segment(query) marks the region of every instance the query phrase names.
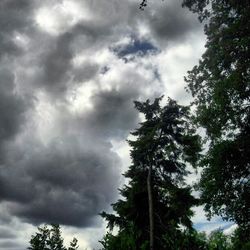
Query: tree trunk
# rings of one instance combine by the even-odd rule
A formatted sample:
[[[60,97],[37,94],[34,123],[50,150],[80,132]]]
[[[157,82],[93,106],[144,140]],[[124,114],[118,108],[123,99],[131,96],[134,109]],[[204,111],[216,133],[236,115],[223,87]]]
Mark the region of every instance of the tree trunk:
[[[148,199],[149,211],[149,224],[150,228],[149,232],[150,240],[150,250],[153,250],[154,248],[154,226],[153,209],[153,202],[152,185],[152,166],[150,166],[148,171],[147,182]]]

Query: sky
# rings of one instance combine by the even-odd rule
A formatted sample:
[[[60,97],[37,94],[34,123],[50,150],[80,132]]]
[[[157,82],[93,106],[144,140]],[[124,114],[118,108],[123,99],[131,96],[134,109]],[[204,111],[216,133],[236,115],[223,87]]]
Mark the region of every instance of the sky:
[[[122,186],[124,180],[121,174],[127,169],[130,163],[129,150],[126,140],[132,130],[136,128],[141,118],[134,108],[133,101],[151,99],[164,95],[178,100],[180,104],[189,104],[192,98],[185,90],[184,76],[198,61],[204,51],[205,39],[202,26],[195,15],[181,7],[181,0],[150,1],[148,7],[143,11],[139,10],[140,1],[134,0],[0,0],[0,201],[0,250],[22,250],[27,248],[31,234],[35,233],[37,226],[45,223],[56,222],[61,224],[66,242],[74,236],[78,238],[81,250],[99,247],[98,241],[105,233],[105,224],[98,214],[103,211],[111,211],[111,203],[116,201],[119,195],[117,188]],[[193,220],[198,229],[209,231],[223,224],[218,217],[208,224],[200,206]],[[190,176],[189,182],[195,181],[194,176]]]

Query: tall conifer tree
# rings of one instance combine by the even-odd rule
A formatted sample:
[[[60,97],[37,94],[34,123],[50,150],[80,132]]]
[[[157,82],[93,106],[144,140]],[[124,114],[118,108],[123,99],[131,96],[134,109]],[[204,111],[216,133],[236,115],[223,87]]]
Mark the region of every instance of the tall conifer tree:
[[[78,241],[75,237],[70,243],[70,247],[68,248],[64,246],[64,241],[61,235],[61,230],[59,225],[57,224],[52,224],[49,226],[45,225],[42,227],[38,227],[38,231],[36,234],[31,236],[30,245],[28,248],[30,250],[77,250],[78,248]]]
[[[191,195],[191,188],[186,185],[184,178],[188,173],[186,164],[189,163],[194,166],[199,156],[200,149],[199,138],[194,132],[189,122],[189,112],[188,108],[177,104],[174,100],[168,99],[167,105],[163,107],[159,106],[162,98],[158,98],[152,103],[148,100],[145,102],[135,102],[136,109],[144,115],[145,119],[135,131],[131,133],[136,139],[128,141],[131,148],[131,152],[132,164],[124,176],[130,179],[129,184],[124,186],[120,191],[123,198],[112,205],[116,214],[108,214],[103,211],[102,215],[108,222],[108,227],[112,230],[114,226],[118,226],[118,235],[113,235],[109,232],[104,238],[102,242],[104,249],[179,249],[175,246],[183,244],[184,233],[182,227],[188,231],[192,231],[192,224],[190,218],[192,215],[191,207],[198,201]],[[194,245],[192,249],[196,249]]]

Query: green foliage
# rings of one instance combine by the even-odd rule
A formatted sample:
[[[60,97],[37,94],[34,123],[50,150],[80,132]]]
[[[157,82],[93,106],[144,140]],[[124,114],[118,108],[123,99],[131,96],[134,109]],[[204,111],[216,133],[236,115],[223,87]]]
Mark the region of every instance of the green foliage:
[[[238,136],[234,141],[224,140],[210,148],[209,152],[205,157],[203,161],[204,170],[200,182],[199,187],[202,192],[202,199],[206,202],[205,209],[209,212],[209,216],[215,214],[219,214],[223,216],[227,219],[235,220],[240,225],[243,227],[249,228],[249,203],[248,203],[250,187],[249,178],[249,170],[247,167],[249,163],[250,155],[250,148],[248,147],[249,141],[249,135],[242,138],[242,136]],[[209,209],[213,206],[213,210]]]
[[[191,195],[191,188],[186,185],[184,179],[188,172],[186,169],[186,162],[194,166],[199,157],[200,147],[199,137],[195,133],[189,122],[189,108],[179,105],[173,100],[169,99],[165,107],[160,107],[160,102],[162,98],[158,98],[152,103],[148,100],[145,102],[135,102],[135,106],[137,110],[144,114],[145,119],[135,131],[131,133],[136,139],[128,141],[131,148],[131,152],[132,164],[124,175],[130,180],[128,185],[125,185],[120,191],[123,198],[112,205],[116,214],[108,214],[104,212],[101,214],[108,222],[109,229],[112,230],[114,226],[118,226],[118,235],[113,235],[109,232],[101,242],[105,249],[149,249],[149,212],[147,182],[147,177],[150,165],[152,169],[152,193],[153,193],[155,249],[163,249],[170,242],[176,243],[181,241],[185,235],[179,226],[192,230],[192,224],[190,218],[192,215],[191,206],[197,204],[197,200]]]
[[[249,250],[250,248],[250,236],[248,230],[245,230],[241,228],[237,228],[233,234],[231,238],[232,246],[232,250]]]
[[[115,235],[115,236],[108,232],[100,242],[103,246],[103,249],[115,250],[119,249],[123,250],[127,249],[132,250],[137,250],[135,242],[134,233],[135,233],[132,228],[126,230],[121,230],[118,235]]]
[[[184,237],[182,238],[180,243],[173,244],[172,246],[167,245],[164,249],[187,250],[248,250],[250,245],[250,240],[249,235],[247,235],[246,231],[242,231],[242,228],[238,228],[230,235],[225,235],[221,229],[213,231],[208,235],[204,233],[199,233],[196,231],[185,231]]]
[[[201,59],[199,65],[195,66],[186,79],[189,89],[195,98],[195,102],[197,105],[197,118],[200,124],[206,128],[210,137],[215,138],[224,135],[228,135],[230,131],[235,133],[235,130],[245,130],[246,125],[249,121],[249,95],[250,91],[249,86],[250,74],[249,69],[250,57],[249,53],[250,35],[250,27],[249,23],[250,11],[250,6],[249,1],[204,1],[188,0],[183,2],[193,10],[196,10],[201,15],[198,6],[202,6],[202,13],[209,11],[203,5],[207,5],[208,2],[212,4],[209,12],[210,16],[208,23],[205,26],[205,33],[207,36],[206,50]]]
[[[194,230],[190,230],[192,231],[186,231],[184,235],[182,243],[183,245],[180,249],[180,250],[184,249],[183,250],[187,249],[186,250],[192,249],[193,250],[206,250],[207,248],[206,238],[206,234],[203,232],[198,232]]]
[[[208,244],[208,249],[211,250],[229,250],[231,249],[231,245],[229,237],[224,234],[223,233],[222,231],[218,230],[213,232],[209,235]]]
[[[206,129],[208,138],[210,142],[209,149],[207,154],[202,162],[203,171],[199,187],[201,191],[201,198],[205,204],[205,208],[210,216],[214,214],[221,215],[225,219],[234,221],[250,234],[250,205],[249,201],[250,185],[250,135],[250,72],[249,68],[250,62],[250,1],[240,0],[184,0],[183,5],[187,7],[192,11],[198,14],[201,21],[205,21],[205,33],[207,37],[206,50],[201,59],[198,65],[188,72],[188,77],[184,79],[188,82],[188,89],[194,97],[194,103],[196,107],[196,123]]]
[[[70,246],[71,247],[67,248],[63,245],[63,239],[61,235],[60,226],[56,224],[51,224],[50,228],[46,225],[42,227],[38,227],[38,233],[35,233],[37,234],[31,236],[30,244],[30,248],[29,246],[28,249],[33,250],[74,250],[78,249],[77,239],[75,238],[70,242]]]
[[[213,231],[208,235],[203,232],[198,232],[194,230],[185,230],[181,236],[176,237],[177,241],[169,242],[169,238],[170,237],[166,236],[166,244],[163,249],[186,250],[248,250],[250,245],[250,240],[249,235],[247,235],[246,231],[242,231],[242,228],[238,228],[230,235],[225,235],[221,229]]]
[[[164,240],[164,244],[162,249],[185,250],[207,250],[208,245],[207,244],[207,239],[205,233],[199,233],[193,229],[187,229],[189,230],[179,231],[169,231],[165,234],[163,238]]]

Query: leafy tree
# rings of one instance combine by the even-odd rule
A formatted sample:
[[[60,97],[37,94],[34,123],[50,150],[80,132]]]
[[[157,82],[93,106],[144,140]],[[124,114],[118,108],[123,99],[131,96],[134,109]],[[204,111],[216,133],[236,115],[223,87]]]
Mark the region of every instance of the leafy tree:
[[[135,236],[135,232],[131,229],[133,228],[126,228],[126,230],[120,230],[118,234],[119,235],[112,235],[112,233],[108,232],[100,242],[103,245],[104,249],[112,250],[123,249],[135,250],[137,249],[136,247]]]
[[[220,229],[213,231],[208,235],[194,231],[193,235],[191,235],[191,239],[195,241],[198,241],[199,248],[197,249],[212,250],[246,250],[250,249],[250,242],[248,238],[248,235],[246,235],[246,231],[242,230],[239,226],[231,235],[225,235],[221,229]],[[185,237],[183,241],[184,247],[185,245],[185,241],[190,240],[190,237]],[[192,249],[192,250],[197,248],[189,248]],[[187,249],[185,248],[180,248],[183,249]]]
[[[192,212],[189,208],[198,202],[191,194],[191,188],[185,184],[184,178],[188,173],[186,166],[186,162],[194,166],[199,156],[200,147],[199,138],[194,132],[189,122],[189,112],[188,108],[177,104],[174,100],[169,99],[165,107],[160,107],[160,102],[162,98],[158,98],[152,103],[148,100],[145,102],[135,102],[135,106],[137,110],[144,114],[145,119],[135,131],[131,133],[136,139],[128,141],[131,148],[131,152],[132,164],[124,176],[130,179],[129,184],[124,186],[120,191],[122,198],[112,205],[116,214],[108,214],[104,212],[101,214],[108,222],[108,226],[111,232],[114,226],[118,226],[118,235],[113,235],[109,232],[101,242],[105,249],[175,249],[176,242],[184,236],[181,226],[190,232],[193,230],[191,220]],[[152,238],[156,240],[152,243]]]
[[[221,230],[215,230],[217,231],[213,231],[209,236],[208,241],[208,250],[231,250],[231,245],[229,237],[224,234],[223,233]]]
[[[196,106],[196,120],[197,124],[205,128],[210,143],[208,152],[202,163],[203,171],[199,185],[201,193],[201,198],[205,204],[205,209],[210,217],[215,214],[223,216],[224,219],[234,221],[250,235],[250,205],[249,201],[250,185],[250,77],[249,67],[250,63],[250,2],[245,0],[184,0],[183,5],[199,15],[199,19],[205,22],[205,33],[207,37],[206,50],[201,59],[198,65],[188,72],[188,77],[185,78],[188,84],[188,89],[194,97],[194,103]]]
[[[60,226],[56,224],[51,224],[51,228],[46,225],[42,227],[38,227],[38,233],[35,233],[37,234],[31,236],[30,244],[30,248],[29,246],[28,249],[33,250],[74,250],[78,249],[77,239],[75,238],[70,242],[70,246],[71,247],[67,248],[63,245],[63,239],[61,235]]]
[[[203,232],[198,232],[195,230],[190,231],[192,232],[188,231],[183,232],[185,233],[182,242],[182,246],[180,249],[180,250],[185,249],[190,250],[188,249],[197,250],[207,250],[207,241],[206,234]]]
[[[249,237],[248,232],[240,227],[236,229],[231,237],[232,246],[232,250],[246,250],[250,249],[250,241]]]

